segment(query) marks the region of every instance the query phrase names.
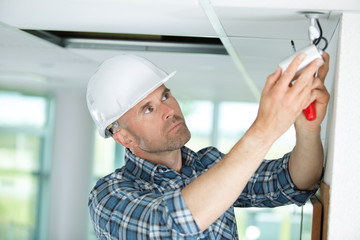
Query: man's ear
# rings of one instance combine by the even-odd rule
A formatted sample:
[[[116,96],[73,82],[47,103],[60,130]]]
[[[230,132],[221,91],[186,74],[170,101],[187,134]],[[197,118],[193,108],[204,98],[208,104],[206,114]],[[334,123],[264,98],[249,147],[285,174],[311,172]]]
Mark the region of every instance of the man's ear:
[[[124,129],[121,129],[114,134],[113,135],[113,139],[120,144],[127,148],[132,148],[138,145],[136,139],[128,130]]]

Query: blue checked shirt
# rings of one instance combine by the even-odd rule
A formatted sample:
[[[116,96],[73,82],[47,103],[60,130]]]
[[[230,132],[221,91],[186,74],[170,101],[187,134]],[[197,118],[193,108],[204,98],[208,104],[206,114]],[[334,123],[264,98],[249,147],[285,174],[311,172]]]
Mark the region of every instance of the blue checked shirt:
[[[292,203],[301,206],[316,192],[317,187],[312,191],[299,191],[294,185],[290,177],[288,169],[289,153],[279,160],[264,160],[232,207],[231,207],[202,233],[198,227],[181,194],[183,188],[222,159],[224,155],[215,148],[211,147],[203,149],[197,153],[183,146],[182,151],[183,166],[180,174],[170,168],[155,164],[135,156],[127,149],[125,156],[125,166],[117,170],[111,174],[99,180],[90,194],[89,203],[90,214],[98,239],[122,239],[126,240],[141,239],[237,239],[237,231],[233,207],[274,207]]]

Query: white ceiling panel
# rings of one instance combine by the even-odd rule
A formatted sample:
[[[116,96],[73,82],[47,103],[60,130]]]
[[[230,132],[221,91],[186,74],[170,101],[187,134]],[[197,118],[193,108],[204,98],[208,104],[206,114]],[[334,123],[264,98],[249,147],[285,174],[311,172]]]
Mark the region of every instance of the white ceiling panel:
[[[76,0],[70,1],[52,1],[36,0],[32,1],[16,0],[4,0],[0,2],[0,21],[19,28],[26,29],[58,30],[73,31],[101,32],[122,33],[162,35],[195,36],[216,36],[214,31],[208,21],[206,16],[198,4],[193,0],[173,1],[159,1],[127,0],[111,1],[113,0],[85,1]]]
[[[308,40],[308,33],[309,19],[302,14],[300,10],[278,9],[269,9],[229,7],[215,7],[214,9],[228,37],[244,37],[270,39],[306,40]],[[319,11],[324,14],[319,19],[325,37],[330,38],[334,32],[340,16],[339,12],[333,11]]]
[[[291,41],[286,39],[269,39],[253,38],[249,38],[231,37],[230,40],[240,58],[244,58],[245,57],[255,59],[261,59],[273,61],[277,62],[289,55],[293,53],[293,49],[291,45]],[[295,40],[294,42],[297,49],[301,49],[309,44],[309,42],[305,40]]]
[[[34,84],[54,86],[58,87],[65,86],[84,86],[84,81],[78,81],[84,77],[84,70],[95,63],[85,58],[76,55],[58,46],[41,39],[12,27],[0,24],[0,53],[0,80],[3,86],[7,85],[11,86],[20,84],[24,87],[30,87]]]
[[[197,0],[67,0],[61,1],[35,0],[31,1],[21,0],[1,0],[0,7],[0,28],[0,85],[11,84],[24,87],[43,86],[48,89],[79,87],[85,89],[87,81],[100,62],[112,56],[123,52],[112,50],[78,49],[64,48],[33,36],[18,29],[47,30],[153,35],[218,37],[210,21]],[[291,4],[281,5],[285,1],[262,1],[263,7],[257,6],[254,2],[225,0],[225,1],[210,0],[225,32],[256,88],[261,91],[267,76],[274,70],[280,60],[291,53],[290,39],[295,40],[296,47],[300,48],[308,44],[307,35],[308,20],[296,13],[304,7],[294,8]],[[203,99],[248,101],[254,101],[254,97],[240,72],[228,55],[154,52],[130,52],[149,58],[167,71],[177,70],[177,75],[168,84],[179,96]],[[339,12],[324,9],[326,17],[321,22],[325,36],[330,40],[339,20]],[[352,0],[345,0],[342,4],[348,4]],[[319,9],[313,3],[312,9]]]
[[[295,10],[271,9],[241,8],[216,7],[215,10],[226,32],[229,37],[249,37],[256,38],[279,39],[299,39],[303,40],[308,38],[307,34],[308,22],[306,18],[297,14]]]
[[[277,9],[315,10],[329,10],[344,11],[348,10],[353,11],[360,11],[360,1],[356,0],[341,0],[343,1],[335,0],[303,0],[299,1],[277,0],[273,0],[271,1],[265,0],[247,1],[231,0],[211,0],[212,5],[218,7],[243,8],[252,8]]]
[[[254,101],[251,93],[247,92],[241,93],[246,86],[239,72],[238,72],[231,59],[228,55],[202,54],[180,53],[167,53],[145,52],[129,52],[147,58],[163,69],[168,72],[177,71],[173,79],[167,83],[176,96],[183,98],[207,99],[235,101]],[[79,49],[69,49],[70,51],[99,63],[106,59],[118,54],[129,53],[125,51],[101,50]],[[95,71],[95,67],[92,72],[90,70],[88,77]]]

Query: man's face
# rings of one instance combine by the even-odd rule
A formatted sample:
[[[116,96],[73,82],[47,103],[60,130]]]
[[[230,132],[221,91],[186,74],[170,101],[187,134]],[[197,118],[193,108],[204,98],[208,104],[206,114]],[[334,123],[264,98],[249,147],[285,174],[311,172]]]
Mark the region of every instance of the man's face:
[[[171,95],[170,90],[163,85],[162,85],[150,94],[124,115],[123,115],[122,120],[127,125],[127,129],[136,140],[138,147],[147,152],[153,153],[157,153],[176,150],[182,147],[190,138],[190,133],[187,127],[182,113],[178,103],[175,98]]]

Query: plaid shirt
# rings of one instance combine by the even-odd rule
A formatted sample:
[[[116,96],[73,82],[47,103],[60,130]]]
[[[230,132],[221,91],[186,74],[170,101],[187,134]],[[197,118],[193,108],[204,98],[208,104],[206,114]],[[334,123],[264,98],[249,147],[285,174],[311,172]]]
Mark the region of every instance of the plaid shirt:
[[[90,194],[89,203],[90,213],[96,234],[99,239],[122,239],[126,240],[137,239],[237,239],[237,231],[233,207],[273,207],[293,203],[303,205],[315,192],[317,187],[312,191],[299,191],[294,185],[290,177],[288,169],[289,153],[280,159],[271,161],[264,160],[232,207],[228,210],[203,232],[201,232],[194,220],[181,194],[183,188],[222,159],[224,155],[215,148],[209,147],[196,153],[183,146],[182,151],[183,166],[180,174],[170,168],[155,164],[135,156],[128,150],[126,150],[125,161],[125,166],[117,170],[111,174],[99,180]]]

